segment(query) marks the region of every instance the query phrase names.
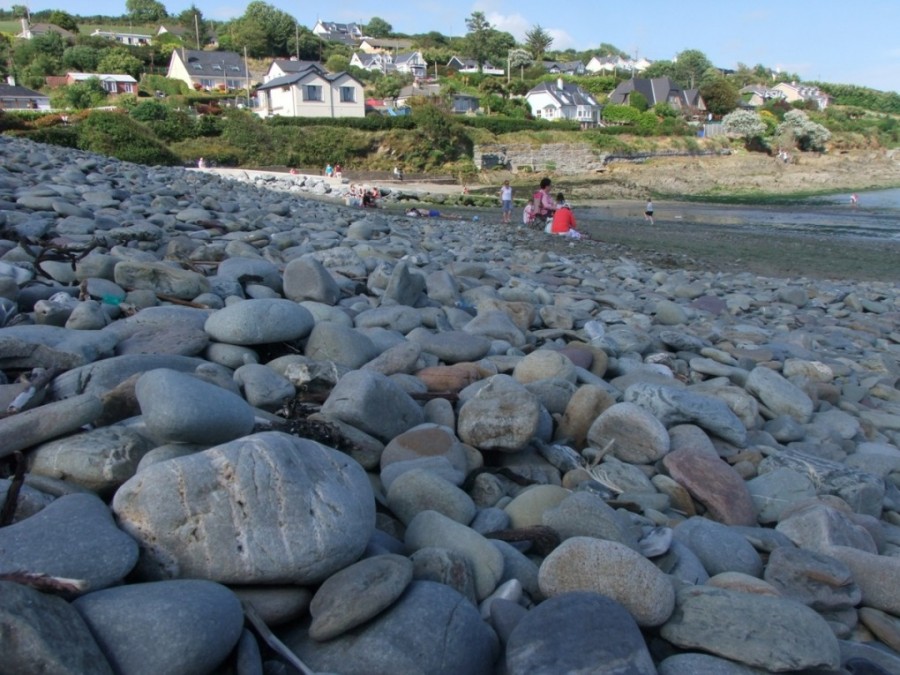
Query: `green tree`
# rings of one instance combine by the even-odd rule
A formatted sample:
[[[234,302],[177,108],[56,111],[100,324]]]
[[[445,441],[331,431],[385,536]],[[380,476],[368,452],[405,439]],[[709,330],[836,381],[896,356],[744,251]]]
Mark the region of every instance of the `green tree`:
[[[390,37],[393,33],[393,26],[385,20],[379,17],[373,17],[364,27],[365,34],[370,37],[377,38],[383,38]]]
[[[47,17],[47,23],[53,24],[71,32],[77,34],[79,31],[77,23],[74,17],[67,12],[59,10],[52,10]]]
[[[271,5],[260,0],[253,0],[246,8],[243,18],[249,20],[257,22],[263,29],[267,40],[269,52],[268,56],[289,56],[291,52],[290,45],[295,36],[297,29],[297,23],[295,19],[284,11],[278,9]]]
[[[98,78],[89,78],[89,79],[56,89],[51,95],[51,101],[54,107],[61,108],[86,109],[95,107],[100,105],[105,101],[107,94]]]
[[[100,50],[84,45],[76,45],[66,49],[62,56],[62,65],[68,70],[80,72],[97,72],[101,54]]]
[[[478,11],[474,11],[466,20],[467,33],[466,38],[467,54],[477,62],[479,72],[481,72],[484,64],[490,57],[490,34],[493,28],[486,18],[485,13]]]
[[[675,79],[681,86],[692,89],[698,87],[702,76],[713,65],[702,51],[696,50],[684,50],[678,54],[674,62],[675,70]]]
[[[539,24],[535,24],[530,30],[525,33],[525,46],[531,53],[535,61],[541,61],[545,53],[550,47],[553,41],[553,37],[543,28]]]
[[[603,120],[613,124],[631,124],[636,123],[641,114],[637,109],[626,105],[621,105],[611,104],[604,107],[602,113]]]
[[[99,71],[105,73],[124,73],[130,75],[136,79],[139,79],[144,64],[137,58],[133,56],[126,50],[121,48],[108,50],[102,57],[97,66]]]
[[[740,96],[738,90],[730,80],[721,77],[712,82],[701,87],[700,92],[708,111],[717,116],[725,115],[735,110],[738,106],[740,100]]]
[[[647,111],[649,107],[649,102],[644,95],[637,91],[633,91],[629,97],[629,106],[641,112]]]
[[[126,9],[129,16],[135,23],[152,23],[160,21],[164,19],[168,16],[167,10],[163,4],[157,0],[126,0]]]
[[[318,59],[324,42],[308,28],[304,26],[295,27],[295,34],[289,41],[290,55],[295,56],[300,59],[305,60],[314,60]]]
[[[801,110],[792,110],[785,113],[782,123],[778,125],[776,132],[777,136],[792,138],[797,147],[803,151],[823,151],[827,142],[831,136],[830,132],[823,126],[809,119],[807,113]]]
[[[767,130],[767,126],[761,119],[759,114],[753,111],[740,109],[742,110],[735,110],[725,115],[722,120],[724,130],[729,135],[734,137],[741,138],[748,142],[763,136]]]
[[[344,56],[338,54],[334,54],[326,60],[325,65],[326,70],[331,73],[335,73],[349,70],[350,64],[349,60]]]
[[[184,40],[199,49],[209,41],[209,27],[200,10],[193,4],[178,14],[176,18],[177,24],[189,31],[190,37],[185,36]]]
[[[14,18],[20,19],[24,18],[30,21],[30,13],[29,9],[27,5],[17,4],[13,4],[11,7],[11,12]]]
[[[248,55],[255,58],[262,57],[269,53],[269,42],[264,26],[255,20],[242,17],[229,23],[226,31],[220,38],[220,43],[223,48],[230,51],[242,52],[246,48]]]

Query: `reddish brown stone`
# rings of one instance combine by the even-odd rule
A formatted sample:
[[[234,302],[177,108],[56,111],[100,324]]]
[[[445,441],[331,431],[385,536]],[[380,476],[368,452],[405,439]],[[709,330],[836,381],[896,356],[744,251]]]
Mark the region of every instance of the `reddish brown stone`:
[[[755,526],[757,522],[756,508],[750,493],[744,481],[736,471],[723,460],[710,454],[686,449],[679,449],[666,455],[662,461],[671,478],[686,488],[693,497],[707,508],[709,517],[724,524]]]

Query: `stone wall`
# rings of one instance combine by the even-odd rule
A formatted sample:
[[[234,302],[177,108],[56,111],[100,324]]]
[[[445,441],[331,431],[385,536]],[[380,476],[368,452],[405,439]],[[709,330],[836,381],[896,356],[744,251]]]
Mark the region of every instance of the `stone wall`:
[[[515,172],[526,171],[537,173],[551,172],[557,175],[590,173],[603,170],[605,158],[605,154],[595,150],[588,144],[549,143],[538,146],[526,144],[503,144],[475,145],[473,153],[473,160],[476,167],[490,169],[496,166],[505,167]]]

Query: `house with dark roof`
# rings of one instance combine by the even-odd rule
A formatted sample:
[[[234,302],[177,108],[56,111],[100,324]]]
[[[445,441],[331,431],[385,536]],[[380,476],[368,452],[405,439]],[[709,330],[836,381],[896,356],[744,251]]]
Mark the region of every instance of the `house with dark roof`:
[[[343,72],[328,74],[314,63],[305,70],[269,80],[257,88],[256,93],[257,104],[253,111],[261,117],[279,116],[292,117],[365,117],[364,85],[350,74]]]
[[[323,21],[319,20],[311,31],[322,39],[328,41],[341,42],[347,44],[357,44],[364,36],[361,27],[355,23],[342,23]]]
[[[594,96],[577,85],[565,82],[560,78],[554,82],[543,82],[533,88],[526,94],[525,98],[535,118],[550,120],[570,120],[579,122],[583,128],[592,127],[599,125],[602,107],[597,101]]]
[[[354,52],[350,60],[350,65],[367,70],[385,73],[396,73],[409,74],[418,79],[426,76],[427,64],[421,52],[414,51],[394,54],[387,52],[370,53],[360,52]]]
[[[29,40],[48,33],[57,33],[65,40],[72,43],[76,37],[74,33],[54,24],[46,23],[40,23],[32,24],[25,18],[21,18],[21,24],[22,30],[14,37]]]
[[[290,59],[274,59],[267,70],[262,79],[263,83],[288,75],[301,73],[311,68],[315,68],[324,73],[325,69],[324,65],[320,62],[314,61],[306,61],[292,58]]]
[[[685,89],[676,84],[668,77],[658,78],[634,78],[621,82],[609,96],[608,103],[622,105],[630,105],[632,95],[639,92],[647,101],[650,107],[660,103],[666,103],[675,109],[689,115],[701,113],[707,109],[698,89]]]
[[[5,110],[40,110],[45,111],[51,109],[49,96],[16,84],[0,84],[0,109]]]
[[[448,62],[446,67],[451,70],[455,70],[456,72],[466,74],[479,72],[477,60],[473,59],[453,56]],[[485,61],[482,65],[482,74],[497,75],[505,75],[506,71],[502,68],[495,67],[491,62]]]
[[[250,74],[242,57],[236,52],[177,49],[172,51],[167,77],[185,82],[189,87],[199,90],[229,90],[249,88]]]
[[[545,70],[549,73],[554,74],[577,75],[584,75],[586,72],[585,65],[580,61],[561,62],[555,61],[543,61],[542,64]]]

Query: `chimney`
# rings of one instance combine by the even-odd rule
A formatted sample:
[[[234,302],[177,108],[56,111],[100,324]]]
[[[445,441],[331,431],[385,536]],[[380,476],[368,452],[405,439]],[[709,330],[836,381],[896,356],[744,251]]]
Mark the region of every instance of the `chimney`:
[[[14,86],[16,85],[16,81],[14,76],[10,74],[10,75],[7,76],[7,84],[10,86]]]
[[[557,86],[559,90],[564,90],[564,81],[562,77],[557,78]]]
[[[23,17],[20,20],[21,25],[23,34],[28,32],[29,28],[29,22],[27,18]]]

